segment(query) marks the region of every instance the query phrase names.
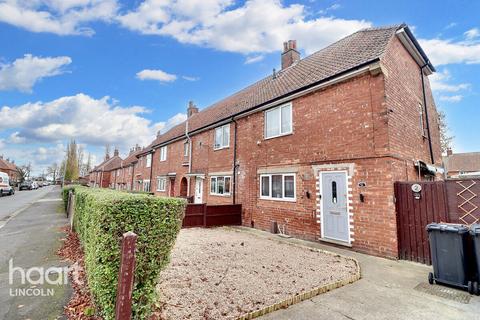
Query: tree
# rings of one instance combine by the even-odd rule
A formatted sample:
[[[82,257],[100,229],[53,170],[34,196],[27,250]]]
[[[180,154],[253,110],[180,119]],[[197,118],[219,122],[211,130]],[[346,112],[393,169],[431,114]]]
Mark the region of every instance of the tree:
[[[67,149],[67,153],[65,161],[65,167],[64,180],[71,181],[79,180],[78,179],[79,175],[78,156],[78,149],[75,140],[73,140],[68,144]]]
[[[19,178],[19,182],[21,183],[30,178],[31,170],[31,165],[29,162],[29,164],[21,166],[17,166],[17,170]]]
[[[438,119],[440,135],[440,145],[442,153],[443,154],[447,153],[447,149],[451,148],[451,144],[454,138],[454,136],[450,136],[449,134],[449,130],[447,122],[445,113],[439,109],[438,114]]]
[[[60,173],[60,169],[57,163],[56,162],[47,168],[47,175],[51,176],[54,182],[55,182],[57,178],[58,178]]]

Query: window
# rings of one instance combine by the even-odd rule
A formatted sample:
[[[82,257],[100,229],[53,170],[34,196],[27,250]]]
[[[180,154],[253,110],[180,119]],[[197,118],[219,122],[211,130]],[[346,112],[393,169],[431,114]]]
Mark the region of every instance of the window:
[[[295,174],[287,174],[276,174],[260,175],[260,198],[264,199],[281,200],[295,200],[296,195],[295,188]]]
[[[166,178],[164,177],[161,177],[157,178],[157,191],[161,191],[162,192],[166,191]]]
[[[143,180],[143,191],[146,192],[150,192],[150,180]]]
[[[160,148],[160,161],[166,161],[167,157],[167,146],[165,146]]]
[[[147,154],[146,159],[146,165],[147,169],[149,167],[151,167],[152,157],[152,155],[151,154]]]
[[[265,137],[266,139],[284,135],[292,133],[292,106],[290,102],[288,104],[265,111]]]
[[[189,144],[190,143],[186,142],[184,144],[184,156],[188,156],[189,152]]]
[[[215,150],[229,147],[230,133],[230,125],[228,124],[223,126],[222,126],[215,129],[215,141],[214,148]]]
[[[419,115],[420,127],[422,136],[426,135],[425,134],[424,123],[424,114],[423,107],[420,103],[419,105]]]
[[[336,181],[332,181],[332,188],[331,186],[332,194],[332,203],[335,204],[337,203],[337,185]]]
[[[231,176],[213,176],[215,177],[211,177],[211,181],[210,188],[211,186],[210,193],[213,195],[230,195],[231,180]]]

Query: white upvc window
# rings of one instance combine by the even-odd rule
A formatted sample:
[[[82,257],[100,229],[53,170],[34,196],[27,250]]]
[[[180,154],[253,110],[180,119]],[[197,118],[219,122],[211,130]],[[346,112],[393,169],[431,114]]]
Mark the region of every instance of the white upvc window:
[[[230,124],[227,124],[222,126],[215,129],[215,136],[214,149],[216,150],[220,149],[227,148],[229,147],[230,137]]]
[[[230,195],[231,183],[231,177],[229,176],[212,176],[210,180],[210,194],[215,195],[220,195],[225,196]]]
[[[166,161],[167,157],[167,146],[164,146],[160,148],[160,161]]]
[[[152,159],[152,154],[147,154],[146,159],[146,165],[147,169],[149,167],[151,167]]]
[[[266,111],[264,116],[265,120],[265,139],[267,139],[285,135],[289,134],[293,132],[292,125],[292,106],[291,102],[286,104]]]
[[[189,155],[189,142],[185,142],[184,145],[184,155],[185,157]]]
[[[163,192],[166,191],[166,178],[164,177],[158,177],[157,180],[157,191]]]
[[[260,198],[263,199],[273,200],[296,201],[296,178],[295,174],[291,173],[286,173],[284,174],[264,174],[260,175]]]
[[[143,180],[143,191],[146,192],[150,192],[151,188],[150,190],[150,180]]]

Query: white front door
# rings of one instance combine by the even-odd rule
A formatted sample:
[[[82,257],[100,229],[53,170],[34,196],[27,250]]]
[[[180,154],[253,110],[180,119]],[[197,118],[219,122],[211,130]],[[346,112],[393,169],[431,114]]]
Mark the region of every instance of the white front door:
[[[322,237],[349,243],[349,220],[347,206],[347,197],[346,172],[323,172],[321,175],[321,182],[322,196],[321,200],[322,204]]]
[[[194,203],[203,203],[203,179],[197,177],[196,179],[195,188],[195,192]]]

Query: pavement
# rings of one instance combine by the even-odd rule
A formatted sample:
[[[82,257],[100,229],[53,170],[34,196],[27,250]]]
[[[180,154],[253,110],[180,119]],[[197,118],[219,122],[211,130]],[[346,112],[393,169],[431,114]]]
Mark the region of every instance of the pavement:
[[[480,297],[468,295],[465,291],[458,290],[438,285],[431,286],[427,284],[427,277],[432,268],[428,266],[410,262],[390,260],[363,254],[323,244],[291,238],[285,239],[273,234],[254,229],[239,227],[245,232],[252,232],[259,236],[325,250],[356,258],[360,263],[362,278],[354,283],[317,296],[284,309],[271,313],[259,319],[266,320],[319,320],[326,319],[330,320],[397,319],[406,319],[410,320],[421,319],[453,319],[457,320],[466,319],[471,320],[480,318]],[[418,286],[424,289],[419,291]]]
[[[37,190],[16,192],[14,196],[0,198],[0,219],[3,219],[0,226],[0,319],[29,319],[33,320],[42,319],[63,319],[63,308],[67,303],[72,293],[71,286],[63,281],[63,277],[59,277],[59,271],[63,274],[66,262],[60,260],[56,253],[65,234],[59,229],[68,223],[61,200],[60,188],[56,186],[50,186]],[[46,270],[52,267],[56,269]],[[22,285],[22,277],[25,281]]]

